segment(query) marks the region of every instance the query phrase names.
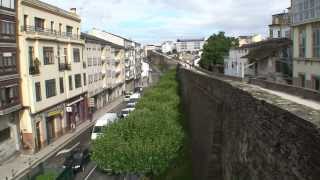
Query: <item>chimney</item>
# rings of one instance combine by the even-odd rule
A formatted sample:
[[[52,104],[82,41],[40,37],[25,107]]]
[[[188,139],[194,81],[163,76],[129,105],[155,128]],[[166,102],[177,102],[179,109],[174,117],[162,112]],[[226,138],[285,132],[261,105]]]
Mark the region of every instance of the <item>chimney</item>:
[[[70,8],[70,12],[76,14],[77,12],[76,13],[77,9],[75,8]]]

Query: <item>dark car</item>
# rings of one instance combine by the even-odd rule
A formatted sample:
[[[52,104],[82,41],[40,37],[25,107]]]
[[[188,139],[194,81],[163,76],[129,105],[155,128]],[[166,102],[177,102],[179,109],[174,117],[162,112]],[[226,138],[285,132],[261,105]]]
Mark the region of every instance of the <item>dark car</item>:
[[[85,166],[90,160],[90,156],[89,149],[86,149],[82,150],[78,149],[71,152],[70,156],[67,157],[63,165],[63,168],[70,168],[75,172],[84,171],[85,167]]]

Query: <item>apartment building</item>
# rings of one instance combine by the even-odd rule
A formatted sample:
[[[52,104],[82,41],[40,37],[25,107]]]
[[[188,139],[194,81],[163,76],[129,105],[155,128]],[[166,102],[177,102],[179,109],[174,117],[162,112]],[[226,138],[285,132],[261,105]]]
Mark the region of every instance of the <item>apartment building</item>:
[[[143,51],[142,47],[140,43],[135,42],[135,87],[141,86],[142,75],[142,71],[143,55]]]
[[[17,151],[20,150],[20,135],[19,124],[19,110],[21,107],[19,91],[19,75],[18,60],[16,46],[17,46],[16,39],[16,0],[2,0],[0,3],[0,163],[4,161],[11,156]]]
[[[88,91],[89,103],[90,108],[92,113],[93,112],[104,107],[112,100],[122,94],[120,92],[116,92],[114,95],[114,90],[117,88],[118,84],[113,84],[117,81],[117,77],[122,73],[116,73],[121,71],[120,67],[120,62],[115,56],[116,50],[121,51],[122,47],[94,36],[90,35],[86,33],[81,33],[82,37],[85,41],[84,62],[87,64],[86,73],[88,77]]]
[[[18,18],[20,19],[18,29],[21,67],[20,72],[22,90],[22,103],[23,107],[20,124],[24,152],[29,152],[33,153],[46,146],[87,119],[87,76],[85,72],[86,66],[83,60],[83,54],[84,42],[80,37],[80,25],[81,19],[76,13],[76,9],[72,9],[67,11],[43,2],[36,0],[18,0]]]
[[[272,22],[269,26],[269,38],[291,38],[291,30],[290,26],[291,22],[289,13],[287,12],[283,13],[277,14],[272,15]]]
[[[136,63],[135,54],[136,56],[135,42],[132,41],[127,39],[124,39],[125,55],[125,73],[126,87],[126,91],[132,91],[134,90],[135,82],[135,76],[136,72],[135,71]]]
[[[175,43],[172,41],[166,41],[162,43],[161,48],[162,53],[172,53],[175,48]]]
[[[187,52],[200,52],[198,51],[202,50],[205,40],[205,38],[199,38],[197,39],[178,39],[176,43],[176,48],[178,53]]]
[[[110,98],[114,99],[115,98],[121,96],[126,89],[125,84],[126,86],[126,81],[125,60],[126,53],[125,46],[125,39],[119,36],[100,30],[96,29],[92,29],[87,33],[93,36],[97,37],[113,44],[114,46],[111,47],[110,59],[107,63],[107,74],[111,76],[112,77],[108,82],[108,86],[112,88],[112,92]]]
[[[291,15],[292,13],[293,49],[293,81],[295,85],[316,90],[320,90],[320,30],[320,9],[316,7],[320,7],[320,0],[292,0]]]
[[[256,34],[254,35],[240,36],[237,38],[239,42],[239,47],[243,47],[241,46],[249,44],[259,42],[263,40],[262,35]]]

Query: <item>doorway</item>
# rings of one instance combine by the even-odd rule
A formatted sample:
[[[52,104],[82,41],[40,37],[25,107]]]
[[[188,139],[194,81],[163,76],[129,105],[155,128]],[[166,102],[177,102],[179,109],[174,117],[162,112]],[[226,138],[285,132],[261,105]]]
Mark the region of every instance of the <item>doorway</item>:
[[[56,136],[55,135],[55,130],[54,117],[47,117],[47,136],[48,144],[50,144]]]
[[[36,125],[36,149],[39,150],[42,148],[41,143],[41,139],[40,126],[40,122],[37,122]]]

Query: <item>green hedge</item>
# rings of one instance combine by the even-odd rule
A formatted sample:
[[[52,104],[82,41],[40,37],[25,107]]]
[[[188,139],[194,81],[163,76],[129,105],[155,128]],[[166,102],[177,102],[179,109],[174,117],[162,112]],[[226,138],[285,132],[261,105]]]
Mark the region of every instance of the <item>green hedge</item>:
[[[180,98],[178,94],[178,84],[176,80],[176,71],[170,71],[164,75],[156,86],[146,92],[138,104],[135,111],[127,118],[116,123],[110,125],[104,129],[104,134],[97,139],[93,144],[92,159],[97,163],[100,168],[107,169],[111,169],[117,173],[130,173],[152,175],[158,175],[165,172],[179,155],[183,145],[185,134],[180,123],[181,118],[180,107]]]

